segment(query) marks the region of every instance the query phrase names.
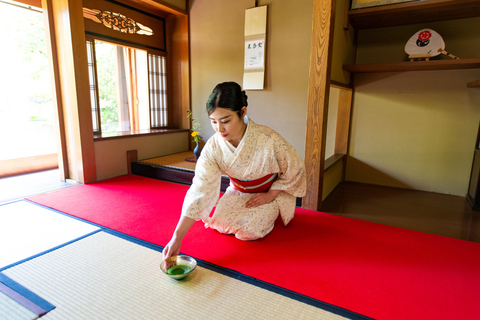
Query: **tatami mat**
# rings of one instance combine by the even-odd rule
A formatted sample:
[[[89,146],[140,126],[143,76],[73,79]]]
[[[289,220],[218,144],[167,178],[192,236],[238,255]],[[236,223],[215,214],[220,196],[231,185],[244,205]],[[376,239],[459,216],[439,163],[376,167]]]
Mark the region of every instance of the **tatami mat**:
[[[137,161],[141,164],[162,167],[186,171],[193,173],[195,170],[196,163],[191,161],[185,160],[188,158],[194,160],[194,155],[192,151],[186,152],[147,159]],[[222,175],[227,178],[229,177],[222,170]]]
[[[175,281],[162,274],[159,268],[161,253],[157,251],[104,232],[99,232],[68,245],[3,271],[4,274],[51,302],[57,307],[41,319],[277,319],[345,319],[337,315],[312,306],[201,267],[197,268],[190,276],[180,281]]]
[[[18,175],[10,177],[0,178],[0,203],[3,203],[21,199],[25,197],[69,187],[78,185],[80,184],[72,180],[68,180],[65,182],[60,181],[60,176],[58,168],[57,169],[49,170],[26,174]]]
[[[3,320],[29,320],[38,318],[37,314],[36,314],[6,295],[0,292],[0,318]]]
[[[138,163],[151,165],[156,166],[161,166],[178,169],[182,169],[188,171],[194,172],[196,163],[185,159],[190,158],[194,158],[194,155],[192,151],[158,157],[142,160]]]
[[[99,228],[74,218],[63,215],[41,206],[23,200],[6,204],[0,206],[0,269],[9,265],[56,247],[100,229]]]

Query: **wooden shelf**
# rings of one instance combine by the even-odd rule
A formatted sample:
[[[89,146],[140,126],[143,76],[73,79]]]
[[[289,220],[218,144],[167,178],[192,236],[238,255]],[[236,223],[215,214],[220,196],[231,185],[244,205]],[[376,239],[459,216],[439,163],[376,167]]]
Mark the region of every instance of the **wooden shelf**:
[[[357,29],[363,29],[387,27],[448,20],[478,17],[480,16],[480,0],[425,0],[388,5],[359,9],[348,11],[348,18],[353,27]]]
[[[480,87],[480,80],[475,80],[477,81],[473,81],[467,84],[467,87]]]
[[[353,73],[367,73],[390,72],[420,71],[442,70],[471,69],[480,68],[480,57],[475,59],[463,59],[441,60],[419,61],[412,61],[388,63],[357,64],[351,65],[343,65],[343,70]]]

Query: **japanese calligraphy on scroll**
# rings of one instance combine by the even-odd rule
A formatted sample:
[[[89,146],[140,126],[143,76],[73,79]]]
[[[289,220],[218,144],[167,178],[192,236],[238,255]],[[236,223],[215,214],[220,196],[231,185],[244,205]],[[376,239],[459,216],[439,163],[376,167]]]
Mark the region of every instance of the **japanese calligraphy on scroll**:
[[[245,17],[245,47],[244,72],[243,89],[248,90],[260,90],[264,88],[265,59],[266,45],[266,29],[267,5],[246,10]]]
[[[264,52],[265,40],[255,40],[251,41],[245,41],[245,69],[249,69],[262,68],[264,67]]]

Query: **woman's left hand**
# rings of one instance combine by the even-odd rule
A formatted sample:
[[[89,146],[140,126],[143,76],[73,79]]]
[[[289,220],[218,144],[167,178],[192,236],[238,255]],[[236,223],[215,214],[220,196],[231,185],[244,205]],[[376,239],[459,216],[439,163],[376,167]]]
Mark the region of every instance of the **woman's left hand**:
[[[254,194],[245,204],[246,209],[247,208],[252,208],[265,204],[267,204],[273,201],[278,194],[282,192],[282,190],[269,190],[268,192],[258,193]]]

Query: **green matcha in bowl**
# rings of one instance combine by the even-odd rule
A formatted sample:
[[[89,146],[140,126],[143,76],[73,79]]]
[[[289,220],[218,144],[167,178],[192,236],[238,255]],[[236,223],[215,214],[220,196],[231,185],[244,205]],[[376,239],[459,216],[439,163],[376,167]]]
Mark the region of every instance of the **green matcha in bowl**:
[[[195,259],[191,257],[183,255],[174,256],[167,259],[161,262],[160,267],[163,273],[176,280],[182,279],[186,277],[196,268],[197,264]]]

